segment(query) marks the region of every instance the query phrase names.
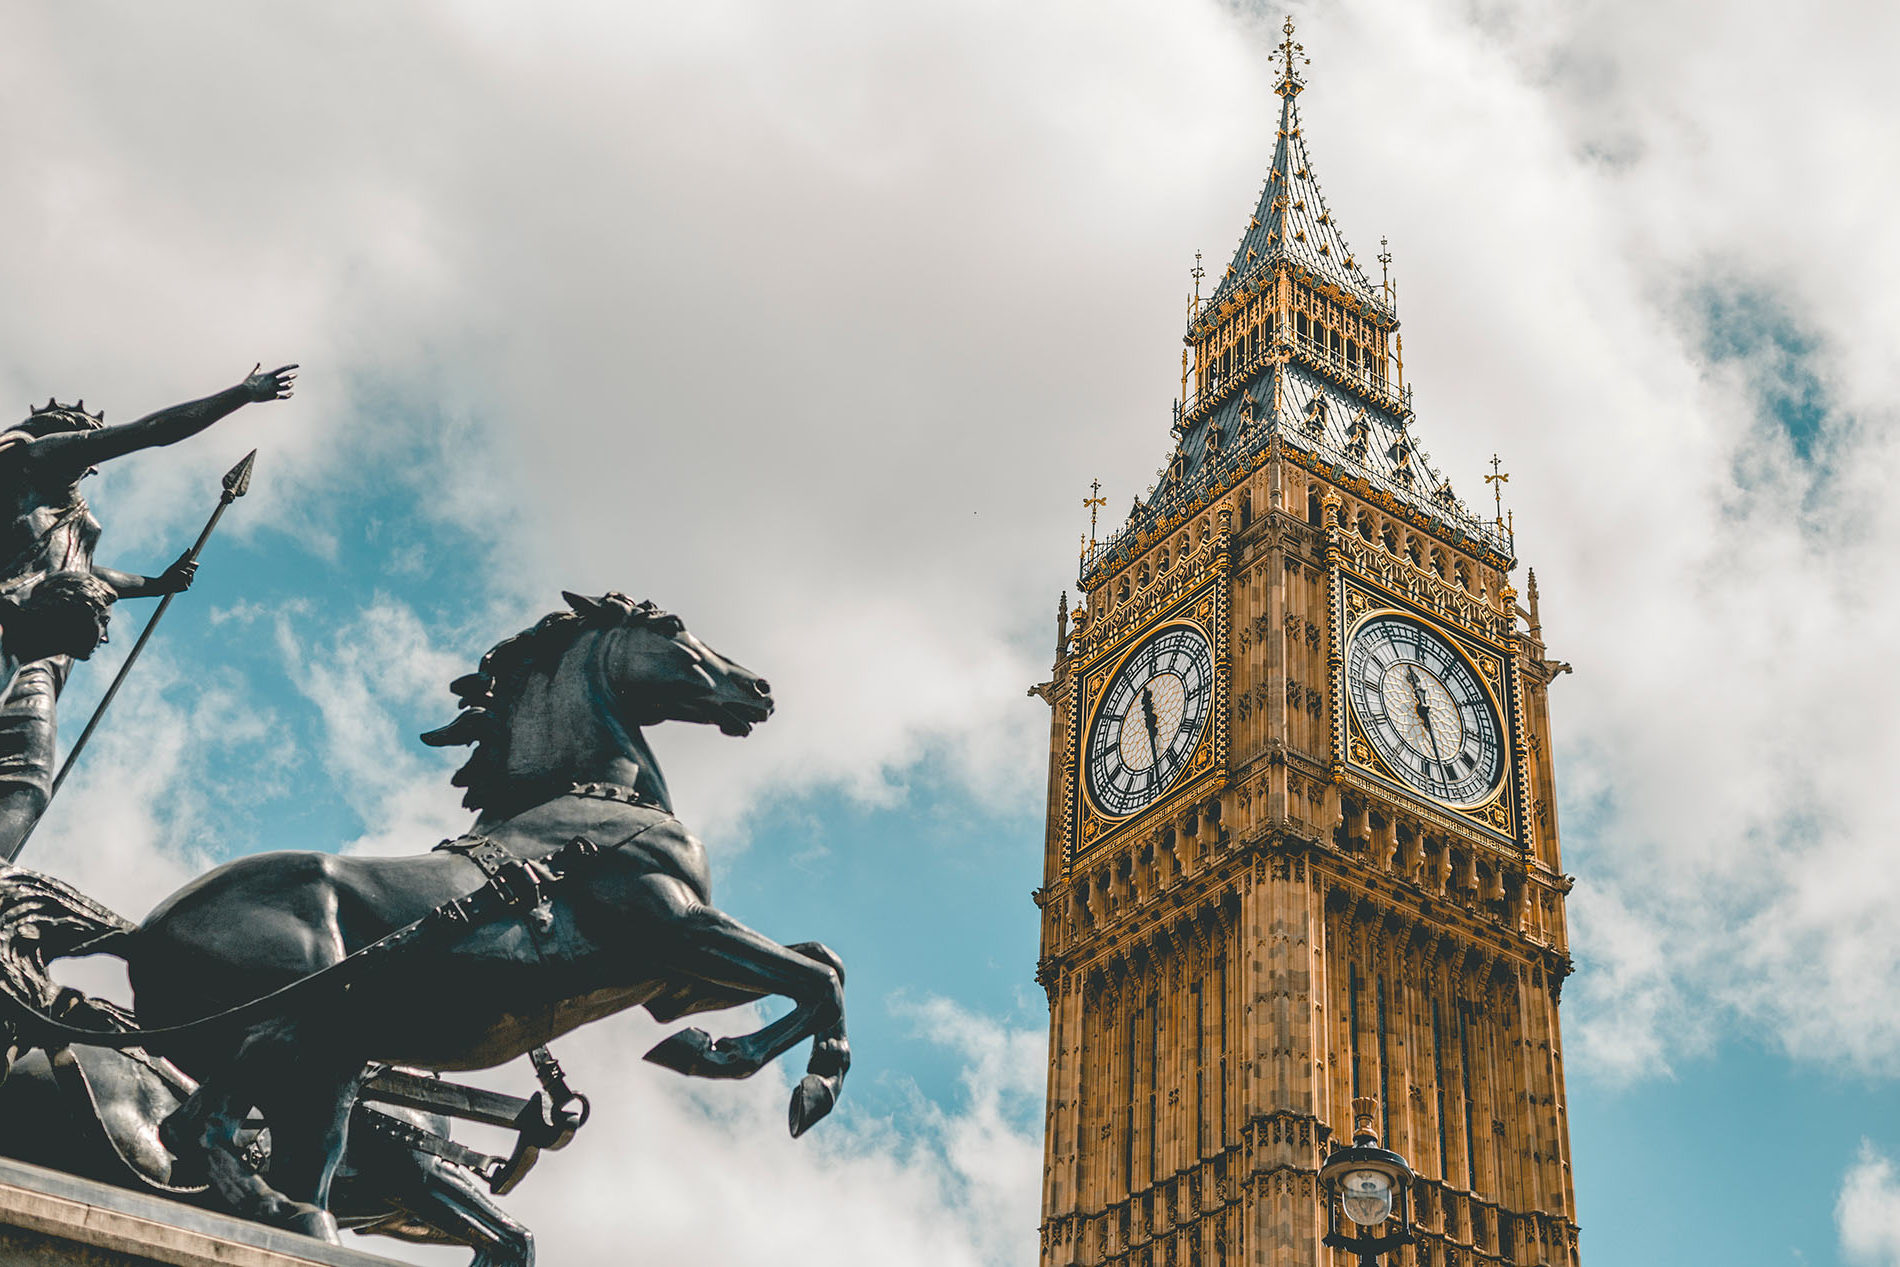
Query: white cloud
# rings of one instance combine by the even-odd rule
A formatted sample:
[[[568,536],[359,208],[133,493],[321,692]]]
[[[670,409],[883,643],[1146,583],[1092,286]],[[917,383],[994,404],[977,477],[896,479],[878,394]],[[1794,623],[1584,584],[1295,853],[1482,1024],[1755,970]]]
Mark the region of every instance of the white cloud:
[[[1858,1157],[1845,1174],[1835,1212],[1842,1250],[1851,1262],[1877,1267],[1893,1267],[1900,1262],[1900,1183],[1892,1161],[1869,1141],[1863,1139]]]
[[[919,754],[951,752],[975,793],[1033,804],[1044,720],[1021,689],[1042,676],[1086,482],[1100,474],[1119,507],[1164,456],[1186,266],[1197,245],[1219,266],[1263,174],[1275,115],[1263,55],[1271,24],[1209,4],[886,5],[838,0],[797,10],[733,1],[685,8],[574,7],[525,21],[507,6],[145,10],[19,9],[0,19],[0,122],[18,189],[0,204],[0,400],[82,395],[119,416],[217,386],[263,355],[307,362],[298,401],[253,409],[192,446],[133,459],[102,482],[109,563],[167,556],[139,543],[200,513],[202,473],[263,442],[259,494],[233,532],[337,534],[327,502],[402,451],[432,455],[413,481],[429,512],[492,541],[494,556],[441,562],[507,632],[564,586],[654,596],[777,685],[782,713],[738,750],[703,732],[658,739],[691,821],[736,826],[763,792],[829,782],[888,801]],[[1422,440],[1467,495],[1493,450],[1508,460],[1523,555],[1538,566],[1551,651],[1578,667],[1554,689],[1581,975],[1568,994],[1579,1067],[1638,1077],[1745,1025],[1773,1030],[1804,1058],[1900,1069],[1900,947],[1886,789],[1899,755],[1893,559],[1900,239],[1887,228],[1900,173],[1896,11],[1846,3],[1781,10],[1625,1],[1345,2],[1301,17],[1312,64],[1304,122],[1332,204],[1360,252],[1392,234]],[[419,828],[433,806],[401,800],[425,768],[403,735],[358,709],[386,687],[406,700],[447,662],[385,669],[318,640],[300,668],[338,736],[368,737],[374,762],[327,759],[384,822]],[[1766,406],[1813,375],[1821,422],[1806,462]],[[87,812],[131,816],[114,839],[155,840],[133,797]],[[364,636],[440,642],[365,616]]]
[[[720,1262],[823,1262],[852,1267],[924,1262],[952,1267],[1004,1267],[1035,1263],[1042,1169],[1039,1100],[1045,1061],[1041,1035],[1008,1029],[938,998],[912,1007],[920,1032],[966,1063],[960,1096],[948,1106],[917,1095],[899,1120],[875,1118],[855,1110],[849,1078],[841,1108],[799,1141],[787,1136],[786,1110],[799,1052],[742,1083],[708,1083],[682,1079],[640,1061],[639,1054],[666,1032],[639,1013],[602,1022],[557,1044],[571,1082],[591,1095],[595,1115],[566,1150],[544,1156],[537,1171],[502,1204],[535,1231],[542,1260],[583,1266],[649,1258]],[[751,1009],[713,1016],[715,1032],[742,1032]],[[461,1262],[454,1251],[409,1251],[418,1262]],[[381,1241],[364,1241],[364,1248],[401,1254]],[[529,1074],[511,1069],[518,1090]]]
[[[237,798],[229,795],[232,767],[241,770],[247,787],[268,787],[295,753],[285,744],[270,761],[252,765],[246,757],[277,732],[272,708],[248,697],[242,679],[230,673],[198,670],[187,676],[175,657],[154,649],[142,659],[20,858],[21,864],[58,875],[125,916],[137,919],[161,896],[177,888],[225,847],[217,834],[229,825],[248,831],[254,824],[229,822]],[[121,660],[102,655],[96,662],[77,666],[72,687],[62,697],[62,735],[70,746]]]
[[[330,783],[368,828],[359,840],[337,844],[348,851],[391,854],[420,852],[467,820],[459,806],[460,792],[449,785],[445,763],[417,743],[416,732],[439,723],[417,724],[416,719],[438,713],[446,720],[454,715],[446,684],[474,666],[438,648],[435,636],[406,604],[381,596],[367,608],[338,624],[319,627],[314,640],[303,631],[312,614],[308,607],[276,614],[273,634],[292,683],[320,712],[324,742],[321,757]]]

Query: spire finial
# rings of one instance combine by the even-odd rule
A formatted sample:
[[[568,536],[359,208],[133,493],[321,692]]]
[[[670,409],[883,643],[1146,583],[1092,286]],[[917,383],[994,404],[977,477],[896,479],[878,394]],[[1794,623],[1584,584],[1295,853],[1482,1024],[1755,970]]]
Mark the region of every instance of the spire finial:
[[[1098,526],[1097,516],[1100,507],[1106,505],[1106,499],[1100,495],[1100,483],[1098,479],[1091,482],[1091,497],[1084,499],[1083,504],[1090,511],[1090,528],[1088,540],[1089,547],[1093,547],[1096,542]]]
[[[1310,64],[1310,60],[1304,56],[1303,46],[1294,40],[1294,26],[1290,14],[1282,25],[1284,39],[1275,50],[1282,60],[1282,74],[1274,90],[1281,96],[1290,98],[1298,94],[1304,87],[1304,83],[1296,68],[1296,60],[1301,64]]]
[[[1381,253],[1376,257],[1382,268],[1382,288],[1387,305],[1391,305],[1393,301],[1390,267],[1392,260],[1387,237],[1383,234],[1380,241]]]
[[[1501,485],[1510,479],[1509,473],[1501,473],[1501,458],[1495,453],[1491,462],[1493,473],[1484,477],[1485,481],[1494,485],[1494,506],[1496,514],[1495,523],[1500,533],[1506,532],[1506,522],[1501,503]]]

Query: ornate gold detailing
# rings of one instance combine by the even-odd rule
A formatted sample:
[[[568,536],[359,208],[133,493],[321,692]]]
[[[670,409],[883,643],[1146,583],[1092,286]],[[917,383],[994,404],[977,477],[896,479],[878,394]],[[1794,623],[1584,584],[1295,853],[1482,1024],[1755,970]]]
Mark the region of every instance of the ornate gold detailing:
[[[1122,639],[1126,634],[1149,623],[1151,619],[1210,573],[1224,570],[1228,547],[1227,534],[1202,531],[1197,532],[1199,546],[1183,550],[1171,566],[1154,577],[1144,590],[1131,586],[1128,598],[1110,598],[1108,582],[1092,593],[1091,605],[1105,610],[1106,614],[1091,621],[1086,631],[1076,638],[1076,652],[1088,660]],[[1152,547],[1165,533],[1141,544]],[[1223,641],[1210,629],[1210,637]],[[1121,575],[1126,580],[1126,568]]]
[[[1310,64],[1310,60],[1304,54],[1303,46],[1293,40],[1294,30],[1292,19],[1288,15],[1283,26],[1283,40],[1275,51],[1282,63],[1281,75],[1274,89],[1278,94],[1289,98],[1298,94],[1304,87],[1303,80],[1296,69],[1296,61],[1301,64]]]
[[[1098,509],[1106,504],[1106,499],[1100,495],[1101,484],[1098,478],[1091,483],[1091,496],[1083,500],[1083,506],[1090,511],[1090,525],[1087,548],[1092,549],[1097,545],[1098,519]]]
[[[1339,546],[1353,570],[1376,581],[1389,591],[1398,594],[1467,629],[1495,637],[1504,618],[1473,596],[1440,578],[1428,567],[1413,562],[1403,554],[1393,555],[1350,532],[1337,533]],[[1349,608],[1355,616],[1366,609],[1362,606]],[[1348,605],[1356,601],[1350,590],[1347,597]]]
[[[1200,544],[1151,586],[1148,598],[1138,603],[1132,598],[1110,619],[1091,625],[1092,631],[1109,630],[1111,635],[1079,647],[1077,678],[1078,710],[1064,753],[1062,806],[1068,829],[1068,865],[1101,841],[1140,821],[1165,822],[1169,814],[1218,788],[1228,762],[1231,673],[1229,649],[1227,591],[1218,578],[1209,584],[1203,571],[1222,576],[1227,559],[1227,531],[1204,518],[1193,531]],[[1206,730],[1172,789],[1160,799],[1123,819],[1106,818],[1080,790],[1080,755],[1089,721],[1104,695],[1119,660],[1131,642],[1169,623],[1195,624],[1207,638],[1214,654],[1213,701]],[[1179,596],[1189,578],[1205,587],[1182,600]]]
[[[1495,624],[1494,613],[1467,598],[1470,624],[1455,620],[1432,625],[1439,634],[1453,641],[1476,667],[1505,728],[1506,774],[1492,794],[1474,806],[1456,806],[1432,800],[1421,801],[1437,812],[1506,838],[1516,848],[1528,848],[1532,842],[1520,832],[1515,806],[1529,802],[1528,754],[1523,739],[1520,674],[1508,671],[1504,657],[1474,639]],[[1432,594],[1410,595],[1403,586],[1392,586],[1384,596],[1371,587],[1376,581],[1341,569],[1338,575],[1338,608],[1345,616],[1348,627],[1335,633],[1342,640],[1360,620],[1379,609],[1403,610],[1394,600],[1401,597],[1429,600]],[[1406,783],[1387,768],[1360,733],[1349,707],[1336,709],[1336,768],[1341,772],[1361,773],[1404,789]],[[1336,700],[1345,698],[1343,657],[1335,653],[1331,666]],[[1355,560],[1368,554],[1356,534],[1335,533]],[[1399,563],[1382,552],[1374,562]],[[1416,798],[1417,794],[1407,788],[1405,795]]]

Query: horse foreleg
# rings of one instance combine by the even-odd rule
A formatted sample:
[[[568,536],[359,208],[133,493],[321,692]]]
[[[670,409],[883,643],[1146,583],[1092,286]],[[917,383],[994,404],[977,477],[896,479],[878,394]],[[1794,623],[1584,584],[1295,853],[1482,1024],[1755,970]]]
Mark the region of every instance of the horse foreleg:
[[[841,1014],[837,1023],[815,1036],[805,1075],[794,1092],[789,1111],[790,1134],[796,1139],[831,1111],[842,1092],[842,1082],[850,1066],[850,1051]],[[813,942],[796,944],[789,949],[829,965],[843,985],[845,975],[843,963],[827,946]]]
[[[821,1086],[802,1083],[793,1101],[792,1126],[797,1135],[830,1108],[849,1060],[845,1037],[841,963],[828,950],[811,943],[797,951],[784,947],[712,908],[693,904],[679,914],[664,954],[667,968],[720,990],[782,995],[794,1001],[791,1013],[749,1035],[715,1040],[698,1028],[681,1031],[654,1047],[645,1059],[691,1076],[714,1078],[746,1078],[805,1038],[816,1036],[810,1076]]]

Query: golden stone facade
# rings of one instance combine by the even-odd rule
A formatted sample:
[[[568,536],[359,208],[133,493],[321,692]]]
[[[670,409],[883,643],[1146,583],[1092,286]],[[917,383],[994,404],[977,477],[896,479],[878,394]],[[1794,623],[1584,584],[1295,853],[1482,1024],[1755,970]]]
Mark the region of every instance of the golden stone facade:
[[[1347,1262],[1319,1244],[1326,1226],[1315,1177],[1330,1141],[1348,1142],[1354,1096],[1378,1098],[1382,1141],[1415,1166],[1417,1242],[1389,1256],[1406,1267],[1578,1263],[1557,998],[1569,964],[1546,696],[1562,666],[1544,655],[1534,574],[1520,606],[1505,526],[1474,517],[1414,449],[1390,292],[1360,274],[1312,183],[1294,100],[1301,88],[1289,31],[1274,168],[1231,267],[1187,331],[1195,378],[1176,417],[1177,452],[1162,483],[1119,533],[1087,552],[1073,628],[1060,616],[1055,675],[1039,692],[1053,707],[1040,970],[1051,1008],[1041,1260],[1047,1266],[1296,1267]]]

